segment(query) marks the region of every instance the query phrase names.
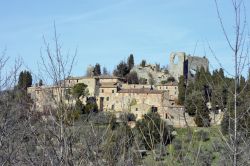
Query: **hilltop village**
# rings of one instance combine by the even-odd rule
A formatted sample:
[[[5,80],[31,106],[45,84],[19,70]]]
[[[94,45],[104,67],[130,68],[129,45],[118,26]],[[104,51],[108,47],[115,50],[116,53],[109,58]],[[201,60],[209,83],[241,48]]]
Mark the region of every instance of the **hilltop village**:
[[[142,118],[149,111],[158,112],[160,116],[171,124],[176,127],[184,127],[186,123],[191,126],[195,126],[193,118],[186,113],[183,105],[178,104],[178,97],[179,93],[178,86],[178,82],[181,75],[186,79],[192,79],[196,71],[197,70],[202,67],[206,70],[208,70],[209,63],[206,57],[190,56],[183,52],[173,52],[169,57],[169,66],[167,71],[160,68],[157,65],[147,64],[134,65],[129,72],[136,72],[141,81],[138,83],[128,82],[125,78],[112,75],[106,75],[94,76],[94,74],[79,77],[71,76],[68,77],[56,84],[51,86],[43,85],[35,85],[26,89],[35,103],[35,108],[41,112],[46,112],[47,109],[56,106],[57,101],[62,100],[68,105],[75,105],[76,101],[70,93],[73,87],[78,84],[83,83],[87,86],[87,95],[80,100],[84,103],[88,100],[94,101],[97,105],[99,111],[106,111],[114,113],[118,118],[120,114],[126,112],[133,113],[137,120]],[[93,68],[89,68],[90,73],[93,72]]]

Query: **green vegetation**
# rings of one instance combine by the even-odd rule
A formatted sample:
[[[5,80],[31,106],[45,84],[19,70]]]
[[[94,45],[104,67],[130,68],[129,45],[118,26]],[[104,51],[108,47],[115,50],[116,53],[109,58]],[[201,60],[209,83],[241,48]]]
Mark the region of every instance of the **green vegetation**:
[[[114,75],[118,77],[122,77],[122,78],[126,76],[129,72],[130,71],[127,65],[124,61],[121,61],[117,66],[115,70],[113,72]]]
[[[147,165],[151,165],[149,164],[158,165],[183,166],[190,165],[215,165],[213,166],[224,164],[226,165],[230,163],[225,159],[225,154],[227,148],[221,139],[221,136],[219,132],[219,126],[214,126],[216,127],[204,128],[195,127],[191,128],[182,128],[176,129],[177,134],[170,144],[165,147],[167,155],[156,162],[155,157],[157,154],[152,151],[148,151],[148,156],[142,161]]]
[[[140,65],[143,67],[147,66],[146,65],[146,60],[142,60]]]
[[[155,145],[161,143],[162,145],[166,145],[170,142],[172,138],[172,134],[173,128],[172,128],[163,121],[158,113],[150,112],[147,114],[146,114],[142,120],[137,121],[136,126],[136,127],[138,130],[143,141],[142,141],[146,149],[151,150],[155,149]]]
[[[19,75],[18,83],[17,87],[19,88],[17,89],[25,90],[32,85],[32,76],[30,72],[25,70],[26,71],[21,71]]]
[[[130,84],[139,84],[139,80],[136,72],[134,71],[130,72],[129,74],[127,74],[126,78],[127,76],[127,82]]]
[[[100,76],[101,74],[101,67],[99,63],[96,63],[96,64],[94,68],[94,76]]]
[[[72,89],[72,92],[71,92],[73,96],[77,99],[79,99],[81,97],[85,97],[88,93],[87,89],[87,85],[83,83],[79,83],[75,85],[74,85]]]
[[[127,66],[128,64],[128,69],[131,70],[134,66],[134,58],[133,54],[129,54],[131,55],[128,57]]]

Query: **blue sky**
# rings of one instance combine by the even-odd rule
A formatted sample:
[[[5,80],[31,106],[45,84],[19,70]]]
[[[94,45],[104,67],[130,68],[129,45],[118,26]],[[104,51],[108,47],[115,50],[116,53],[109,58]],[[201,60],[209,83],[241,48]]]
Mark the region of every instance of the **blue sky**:
[[[64,53],[70,52],[73,54],[75,49],[78,48],[77,58],[77,62],[73,70],[73,75],[84,75],[88,64],[94,64],[97,62],[106,67],[111,71],[121,60],[125,60],[130,53],[134,53],[136,64],[144,59],[152,63],[159,63],[166,66],[169,62],[169,54],[174,51],[183,51],[189,54],[204,55],[208,57],[213,67],[218,67],[218,64],[210,53],[208,47],[209,42],[222,64],[230,71],[232,71],[232,62],[231,53],[228,48],[221,30],[216,11],[215,5],[213,0],[97,0],[77,0],[71,1],[67,0],[45,0],[41,1],[27,0],[0,0],[0,50],[6,49],[12,63],[17,56],[22,57],[26,67],[27,67],[35,73],[38,71],[37,63],[41,60],[39,51],[44,49],[43,39],[43,35],[48,42],[53,42],[53,24],[55,20],[59,38]],[[233,12],[231,4],[231,0],[218,0],[221,9],[223,20],[230,34],[233,29]],[[250,3],[246,1],[246,7],[250,7]],[[250,17],[249,11],[247,17],[248,21]]]

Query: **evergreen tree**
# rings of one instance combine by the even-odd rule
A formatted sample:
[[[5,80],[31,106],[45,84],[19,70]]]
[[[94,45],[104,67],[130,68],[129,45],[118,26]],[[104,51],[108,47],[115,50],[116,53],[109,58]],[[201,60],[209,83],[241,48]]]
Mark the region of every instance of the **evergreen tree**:
[[[25,90],[29,87],[31,87],[32,83],[32,76],[30,72],[28,71],[21,71],[19,76],[18,83],[18,88],[24,90]]]
[[[147,66],[146,65],[146,60],[142,60],[141,65],[143,67]]]
[[[200,127],[209,127],[210,125],[210,123],[211,119],[209,115],[209,111],[206,104],[205,100],[201,97],[198,97],[196,101],[196,105],[197,113],[196,112],[195,118],[194,120],[197,126]]]
[[[143,119],[136,122],[136,127],[141,135],[142,139],[142,143],[143,142],[146,149],[150,150],[154,149],[154,147],[157,143],[161,143],[166,145],[172,139],[172,135],[171,134],[173,130],[174,129],[169,126],[168,126],[166,122],[163,121],[158,113],[151,112],[147,114],[146,114]]]
[[[88,96],[87,85],[83,83],[79,83],[75,85],[74,85],[72,89],[72,93],[74,97],[75,96],[76,99],[79,99],[81,97],[85,97],[87,94]]]
[[[100,76],[101,74],[101,68],[99,63],[96,63],[95,67],[94,68],[94,76]]]
[[[115,70],[113,72],[114,75],[120,77],[124,77],[129,73],[129,69],[127,65],[124,61],[121,61],[117,66]]]
[[[38,85],[41,86],[43,85],[43,82],[40,78]]]
[[[180,76],[179,78],[178,89],[179,92],[178,97],[178,104],[183,105],[185,100],[185,92],[186,86],[184,76]]]
[[[102,74],[104,75],[108,75],[108,72],[106,67],[103,67],[103,71]]]
[[[197,111],[196,103],[198,99],[197,100],[197,96],[199,96],[199,93],[196,91],[194,91],[194,92],[187,95],[184,103],[186,111],[190,116],[195,116]]]
[[[131,70],[134,66],[134,58],[133,54],[129,54],[131,55],[128,57],[127,66],[128,64],[128,69]]]

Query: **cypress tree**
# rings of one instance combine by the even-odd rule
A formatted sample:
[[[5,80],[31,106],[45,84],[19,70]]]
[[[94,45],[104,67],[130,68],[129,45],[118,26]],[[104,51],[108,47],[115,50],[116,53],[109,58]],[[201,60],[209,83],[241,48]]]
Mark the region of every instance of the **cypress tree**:
[[[131,55],[128,57],[127,66],[128,64],[128,69],[131,70],[134,66],[134,58],[133,54],[129,54]]]
[[[96,63],[95,67],[94,68],[94,76],[100,76],[101,74],[101,68],[99,63]]]

